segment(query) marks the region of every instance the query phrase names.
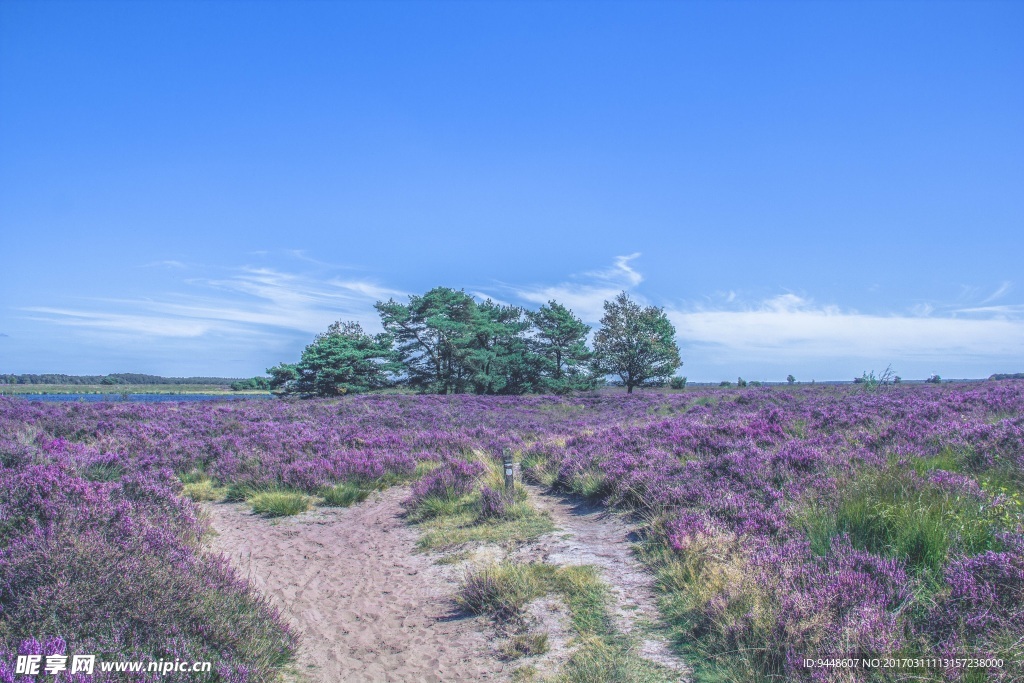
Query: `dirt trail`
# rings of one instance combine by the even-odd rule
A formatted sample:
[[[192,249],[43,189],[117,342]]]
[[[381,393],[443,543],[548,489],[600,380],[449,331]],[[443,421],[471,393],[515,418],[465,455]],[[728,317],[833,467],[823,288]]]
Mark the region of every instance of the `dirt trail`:
[[[207,504],[216,533],[211,547],[224,553],[281,611],[302,636],[297,666],[305,680],[328,683],[356,681],[408,682],[507,680],[506,666],[492,654],[487,639],[475,620],[459,618],[450,599],[456,588],[456,569],[434,564],[431,557],[414,551],[418,533],[402,521],[400,502],[408,493],[405,489],[395,487],[351,508],[322,508],[274,522],[253,514],[242,504]]]
[[[548,493],[541,487],[527,484],[526,488],[532,505],[550,514],[558,529],[519,549],[517,559],[541,560],[558,565],[593,565],[599,568],[603,579],[610,587],[615,603],[613,616],[619,629],[626,634],[633,634],[638,628],[639,654],[647,659],[679,672],[681,680],[687,678],[690,670],[682,659],[673,653],[664,639],[643,631],[644,624],[659,624],[653,576],[632,553],[634,540],[633,527],[620,515],[609,512],[607,508],[557,493]]]

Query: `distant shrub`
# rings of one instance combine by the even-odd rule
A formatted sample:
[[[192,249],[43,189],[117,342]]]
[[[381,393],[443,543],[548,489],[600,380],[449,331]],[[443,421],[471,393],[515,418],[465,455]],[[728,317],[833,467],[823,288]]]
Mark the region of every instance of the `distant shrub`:
[[[1014,379],[1012,380],[1024,380],[1024,373],[998,373],[991,375],[988,379],[993,381]]]
[[[941,377],[937,374],[933,374],[926,379],[924,383],[937,384],[941,384]]]
[[[676,376],[671,378],[669,384],[672,389],[680,390],[685,388],[687,383],[687,377]]]
[[[747,387],[748,384],[746,380],[745,380],[741,377],[739,377],[737,381],[737,386],[741,388],[746,387]]]
[[[870,391],[881,387],[885,387],[895,382],[896,376],[890,365],[880,375],[876,376],[873,370],[869,372],[865,371],[860,378],[854,378],[853,383],[863,385],[865,389]]]
[[[730,387],[732,386],[732,382],[727,380],[723,380],[720,384],[719,386],[722,387]]]
[[[233,382],[229,385],[232,391],[259,390],[270,390],[270,378],[266,377],[254,377],[252,378]]]
[[[786,379],[789,384],[794,384],[796,381],[795,375],[789,374]]]

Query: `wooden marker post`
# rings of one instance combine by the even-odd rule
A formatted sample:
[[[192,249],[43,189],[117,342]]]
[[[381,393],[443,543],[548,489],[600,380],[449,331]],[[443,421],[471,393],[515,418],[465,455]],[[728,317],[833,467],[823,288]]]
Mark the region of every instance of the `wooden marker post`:
[[[504,449],[503,454],[503,458],[505,482],[506,491],[510,494],[514,491],[514,475],[512,455],[510,449]]]

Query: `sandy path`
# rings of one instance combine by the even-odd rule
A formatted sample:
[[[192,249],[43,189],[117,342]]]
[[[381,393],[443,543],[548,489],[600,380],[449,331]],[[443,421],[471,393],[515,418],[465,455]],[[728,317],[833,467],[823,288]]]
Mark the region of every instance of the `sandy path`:
[[[506,680],[505,667],[493,654],[477,620],[460,618],[453,610],[451,596],[455,589],[455,569],[435,565],[429,556],[413,552],[418,533],[403,522],[399,503],[408,492],[396,487],[351,508],[320,508],[299,516],[273,521],[252,514],[244,504],[212,504],[206,506],[216,533],[211,546],[229,557],[235,566],[277,605],[302,636],[297,666],[309,681],[332,683],[355,681],[409,682]]]
[[[610,513],[607,508],[557,493],[547,493],[543,487],[526,484],[531,503],[538,509],[549,513],[558,529],[537,539],[521,549],[524,559],[539,560],[558,565],[593,565],[599,568],[603,579],[610,587],[615,604],[612,614],[622,633],[631,634],[644,623],[657,624],[660,620],[654,589],[654,578],[635,556],[632,550],[634,540],[633,527],[622,515]],[[638,655],[679,672],[681,679],[688,677],[689,669],[683,660],[672,651],[664,639],[642,631],[638,633],[640,644]]]

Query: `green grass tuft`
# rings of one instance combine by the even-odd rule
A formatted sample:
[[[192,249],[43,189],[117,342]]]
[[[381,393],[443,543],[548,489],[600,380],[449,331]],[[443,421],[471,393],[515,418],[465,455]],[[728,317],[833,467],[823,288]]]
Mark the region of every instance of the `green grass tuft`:
[[[526,665],[513,670],[511,676],[511,680],[515,683],[538,681],[540,674],[536,667],[532,665]]]
[[[913,570],[939,572],[953,548],[968,555],[990,550],[1001,550],[997,537],[1000,524],[993,516],[999,509],[983,505],[972,495],[949,491],[916,477],[910,472],[891,468],[862,475],[843,495],[834,510],[815,508],[804,515],[804,525],[813,550],[822,555],[828,553],[833,537],[846,532],[855,547],[903,559]],[[929,467],[926,461],[920,467]]]
[[[465,501],[461,498],[456,498],[445,496],[432,495],[424,498],[419,502],[414,510],[410,512],[409,517],[410,521],[419,522],[440,518],[456,516],[462,512],[465,506]]]
[[[219,488],[215,486],[212,480],[205,480],[203,481],[193,482],[184,484],[183,491],[184,495],[192,500],[198,502],[223,500],[225,493],[224,487]]]
[[[503,644],[500,650],[503,658],[507,660],[515,659],[526,656],[536,656],[548,652],[549,648],[548,637],[546,633],[525,633],[514,635]]]
[[[259,486],[255,485],[250,482],[234,482],[227,485],[225,492],[225,501],[230,502],[243,502],[260,493],[274,490],[268,486]]]
[[[583,640],[581,646],[575,650],[555,680],[559,683],[667,683],[679,680],[678,675],[639,656],[628,646],[607,638],[590,637]]]
[[[97,482],[111,482],[120,480],[124,472],[124,468],[115,463],[93,463],[86,467],[82,472],[82,477],[88,481]]]
[[[549,455],[537,450],[533,450],[523,455],[521,463],[522,472],[526,478],[547,487],[553,487],[557,481],[558,475],[557,467],[551,461]]]
[[[312,501],[309,496],[298,493],[286,491],[269,491],[254,495],[249,501],[253,512],[271,517],[297,515],[310,509]]]
[[[423,532],[417,545],[422,549],[431,550],[453,548],[469,543],[517,543],[527,541],[549,532],[555,528],[548,514],[535,510],[526,503],[514,503],[507,508],[505,517],[497,519],[481,519],[479,513],[479,493],[473,493],[454,500],[438,500],[427,504],[410,517],[421,525]]]
[[[919,475],[924,475],[935,470],[944,470],[950,472],[960,472],[962,468],[962,462],[955,451],[949,448],[944,448],[937,454],[932,456],[912,458],[910,461],[911,468]]]
[[[369,496],[370,491],[352,482],[343,482],[331,487],[327,487],[320,492],[320,497],[324,505],[340,507],[347,507],[365,500]]]
[[[587,470],[574,476],[568,483],[568,487],[570,491],[585,498],[596,499],[605,497],[609,493],[610,488],[603,473],[595,470]]]
[[[456,599],[457,603],[466,611],[473,614],[488,614],[500,620],[509,620],[519,618],[524,607],[531,601],[543,595],[550,590],[549,579],[555,569],[552,565],[538,564],[501,563],[483,568],[467,576]]]

